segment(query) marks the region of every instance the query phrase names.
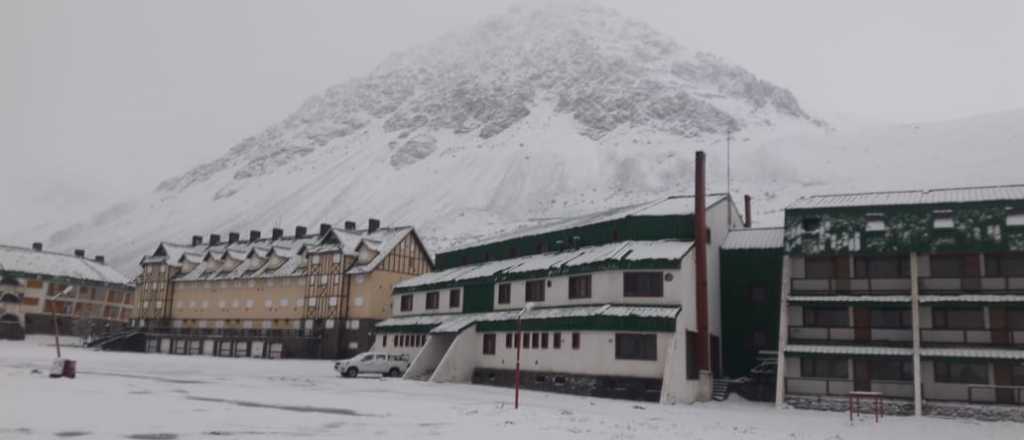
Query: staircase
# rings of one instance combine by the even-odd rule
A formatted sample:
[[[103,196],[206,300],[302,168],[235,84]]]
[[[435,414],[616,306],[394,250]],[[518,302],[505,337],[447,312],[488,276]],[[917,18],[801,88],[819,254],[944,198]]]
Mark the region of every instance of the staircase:
[[[99,350],[134,351],[144,351],[144,337],[141,331],[135,330],[125,330],[96,339],[87,344],[87,347]]]
[[[730,386],[731,382],[726,379],[716,379],[713,381],[712,400],[717,401],[723,401],[727,399],[730,392]]]

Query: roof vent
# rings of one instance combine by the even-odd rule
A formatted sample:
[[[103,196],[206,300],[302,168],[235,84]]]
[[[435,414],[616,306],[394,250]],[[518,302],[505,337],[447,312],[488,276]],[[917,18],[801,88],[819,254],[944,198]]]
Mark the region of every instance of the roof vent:
[[[355,230],[357,226],[356,222],[352,221],[345,221],[344,224],[344,229],[347,231],[351,231]]]
[[[321,236],[325,236],[329,233],[332,228],[331,224],[325,223],[321,223],[320,226],[319,235]]]
[[[237,232],[230,232],[228,235],[228,243],[231,244],[238,242],[240,238],[240,234]]]
[[[368,222],[368,233],[373,233],[377,231],[380,227],[380,220],[378,219],[370,218]]]
[[[215,246],[220,244],[220,235],[218,234],[210,234],[209,239],[209,243],[211,246]]]
[[[74,254],[76,257],[83,258],[85,257],[85,250],[81,249],[75,249],[74,252]]]
[[[97,255],[93,257],[94,261],[101,264],[105,264],[105,257],[102,255]]]
[[[43,244],[40,242],[36,242],[32,243],[32,249],[36,251],[42,251],[43,249]]]
[[[307,230],[308,229],[304,226],[296,226],[295,229],[295,234],[294,234],[296,238],[301,238],[305,237]]]
[[[280,228],[273,228],[272,231],[271,239],[273,240],[277,240],[282,238],[283,236],[283,230]]]
[[[201,245],[203,239],[201,235],[194,235],[192,238],[192,245],[195,246]]]
[[[259,240],[261,236],[261,232],[257,230],[251,230],[249,236],[249,241],[251,242],[255,242]]]

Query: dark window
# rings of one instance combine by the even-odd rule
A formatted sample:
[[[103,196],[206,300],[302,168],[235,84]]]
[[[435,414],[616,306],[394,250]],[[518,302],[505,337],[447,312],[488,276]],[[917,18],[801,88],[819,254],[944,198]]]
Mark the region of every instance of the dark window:
[[[449,308],[456,308],[460,307],[461,299],[460,290],[456,289],[452,289],[449,293]]]
[[[400,298],[400,311],[411,311],[413,308],[413,295],[405,295]]]
[[[399,335],[395,335],[392,337],[393,345],[397,347],[401,346],[400,345],[400,342]]]
[[[653,334],[626,334],[620,333],[615,335],[615,353],[616,359],[637,360],[657,360],[657,337]]]
[[[517,333],[515,334],[514,335],[514,347],[518,348],[520,345],[521,334]]]
[[[821,225],[821,219],[816,217],[802,218],[802,229],[808,232],[815,231],[819,229]]]
[[[553,333],[553,348],[556,349],[560,349],[561,347],[561,333]]]
[[[909,381],[913,380],[913,362],[908,360],[884,358],[871,359],[871,379],[876,380],[905,381]]]
[[[569,293],[568,295],[569,299],[574,299],[591,298],[591,275],[584,275],[582,276],[574,276],[569,278]]]
[[[494,355],[496,347],[496,335],[492,333],[484,334],[483,341],[483,354],[488,355]]]
[[[863,257],[859,256],[854,258],[855,274],[855,278],[904,278],[909,277],[909,259],[905,257]]]
[[[541,348],[543,349],[547,349],[549,345],[549,334],[547,333],[542,333],[541,336]]]
[[[910,328],[912,323],[912,314],[910,310],[906,309],[872,309],[870,312],[871,327],[878,328],[896,328],[901,329]]]
[[[937,210],[933,212],[933,225],[934,229],[951,229],[955,227],[955,221],[952,210]]]
[[[801,359],[801,377],[829,378],[834,379],[848,379],[848,360],[840,358],[829,358],[805,357]]]
[[[581,344],[580,337],[580,333],[574,333],[576,332],[572,333],[572,350],[576,350],[580,349]]]
[[[523,340],[523,344],[522,349],[527,349],[531,348],[531,338],[529,333],[523,333],[522,336]]]
[[[805,307],[803,310],[804,326],[809,327],[850,327],[849,314],[846,307]]]
[[[525,282],[525,300],[528,302],[543,302],[545,298],[545,280],[533,280]]]
[[[387,346],[387,335],[382,335],[382,346],[385,347]]]
[[[834,261],[832,257],[805,257],[805,277],[811,279],[826,279],[834,277]]]
[[[625,297],[663,297],[663,284],[661,272],[626,272],[623,277],[624,283],[624,289],[623,293]]]
[[[764,287],[751,287],[749,291],[750,299],[751,304],[764,304],[768,303],[769,299],[769,290]]]
[[[439,308],[439,292],[429,292],[426,296],[426,309],[430,310]]]
[[[510,288],[510,284],[505,283],[498,286],[498,304],[509,304],[511,297]]]
[[[936,307],[932,310],[933,327],[939,329],[984,329],[984,315],[982,307],[972,308],[958,308]]]
[[[540,348],[540,334],[538,333],[532,333],[531,336],[531,346],[535,349]]]
[[[930,255],[930,266],[931,276],[935,278],[960,278],[964,276],[965,272],[965,268],[967,261],[966,257],[962,255]]]
[[[1024,386],[1024,362],[1014,362],[1011,367],[1011,384],[1014,386]]]
[[[505,336],[505,344],[506,348],[512,348],[513,346],[513,334],[508,332]]]
[[[1007,318],[1008,328],[1014,330],[1024,330],[1024,308],[1012,308],[1007,310],[1008,315]]]
[[[686,350],[687,355],[686,364],[686,376],[688,380],[697,380],[699,377],[699,373],[697,361],[698,345],[698,335],[694,332],[686,331]]]
[[[942,360],[937,360],[933,362],[934,370],[934,378],[935,382],[948,383],[980,384],[988,384],[988,363],[984,361]]]
[[[986,276],[993,277],[1024,277],[1024,254],[1018,253],[1012,254],[987,254],[984,256],[986,269]]]

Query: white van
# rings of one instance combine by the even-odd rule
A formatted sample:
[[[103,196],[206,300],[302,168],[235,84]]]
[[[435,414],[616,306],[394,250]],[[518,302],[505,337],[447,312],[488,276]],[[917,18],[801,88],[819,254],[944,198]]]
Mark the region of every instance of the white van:
[[[407,369],[410,363],[408,354],[391,354],[380,352],[370,352],[357,355],[349,359],[337,361],[334,365],[335,370],[344,377],[355,377],[363,373],[371,373],[380,374],[392,377],[400,377]]]

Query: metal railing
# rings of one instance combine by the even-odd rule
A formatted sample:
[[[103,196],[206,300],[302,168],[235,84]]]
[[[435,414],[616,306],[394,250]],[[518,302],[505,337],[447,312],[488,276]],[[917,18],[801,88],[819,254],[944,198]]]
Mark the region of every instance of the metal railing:
[[[791,294],[797,296],[840,295],[909,295],[911,290],[911,278],[791,278]]]
[[[1024,294],[1024,277],[922,277],[918,279],[921,294]]]
[[[969,403],[990,403],[1016,405],[1024,405],[1024,386],[1012,386],[990,385],[984,386],[979,385],[975,386],[968,386],[967,391],[967,398]]]
[[[921,341],[926,344],[933,345],[949,344],[954,345],[980,345],[1003,346],[1024,346],[1024,329],[954,329],[932,328],[921,328]]]
[[[785,379],[786,394],[809,395],[846,396],[855,388],[853,380],[849,379],[815,378],[807,377],[789,377]],[[874,379],[870,381],[870,391],[879,392],[886,398],[913,399],[913,381],[882,380]]]
[[[312,336],[299,330],[265,329],[238,329],[182,328],[146,328],[148,329],[138,329],[143,332],[174,336],[201,336],[224,337],[307,337]]]
[[[834,327],[798,326],[789,326],[788,331],[790,341],[836,342],[843,343],[857,342],[862,343],[884,343],[888,345],[911,345],[913,340],[912,328],[895,328],[873,327],[866,326],[860,327],[854,326]],[[859,332],[867,332],[867,339],[861,339],[857,338]]]

